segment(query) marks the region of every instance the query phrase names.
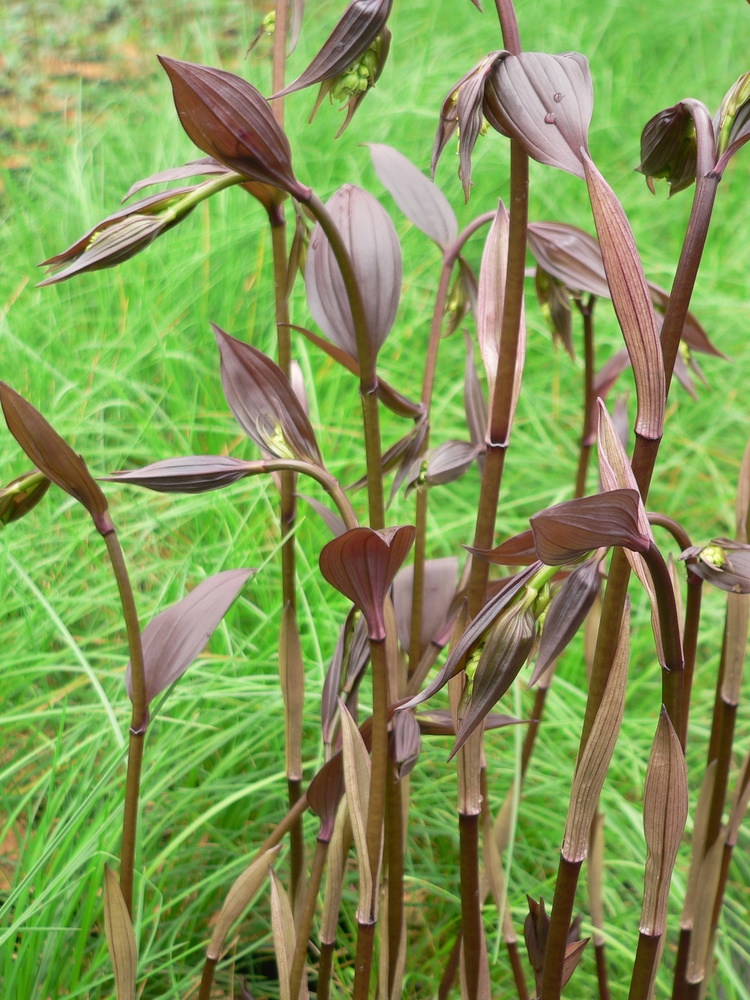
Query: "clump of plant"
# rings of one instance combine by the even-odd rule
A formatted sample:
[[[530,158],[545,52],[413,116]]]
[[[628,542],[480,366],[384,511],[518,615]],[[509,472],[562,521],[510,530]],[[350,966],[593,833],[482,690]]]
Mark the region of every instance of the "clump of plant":
[[[662,683],[641,808],[647,850],[638,941],[629,993],[631,1000],[649,1000],[665,944],[672,872],[689,811],[686,747],[704,582],[727,591],[726,619],[709,747],[693,824],[691,868],[680,925],[673,998],[704,996],[732,852],[750,795],[750,762],[743,762],[728,819],[725,810],[750,611],[750,444],[738,482],[735,538],[692,541],[677,521],[645,508],[661,442],[672,375],[692,394],[691,369],[701,378],[694,354],[721,355],[689,308],[718,186],[728,161],[750,137],[750,73],[732,85],[713,119],[702,102],[688,98],[654,116],[642,130],[640,170],[649,182],[664,177],[673,193],[695,186],[690,219],[670,292],[647,281],[626,214],[587,150],[594,91],[585,56],[522,51],[511,0],[496,0],[503,44],[450,86],[437,116],[431,174],[448,142],[458,139],[459,179],[469,201],[472,151],[479,136],[491,128],[511,143],[508,199],[460,231],[442,191],[397,150],[373,143],[369,149],[376,175],[402,211],[443,253],[418,402],[378,378],[377,354],[391,332],[401,295],[402,258],[395,226],[374,195],[348,183],[323,199],[296,176],[283,123],[283,98],[318,83],[314,115],[325,96],[345,104],[344,129],[388,68],[390,0],[353,0],[306,71],[285,87],[285,48],[299,36],[303,2],[279,0],[257,35],[273,35],[274,92],[269,101],[246,80],[227,72],[163,57],[180,123],[205,157],[137,182],[125,198],[159,181],[208,180],[152,195],[118,211],[47,263],[45,285],[121,262],[144,249],[212,194],[236,184],[264,206],[272,233],[278,362],[214,325],[221,381],[228,408],[261,457],[186,455],[111,474],[104,480],[169,493],[215,491],[248,476],[274,476],[283,541],[279,673],[283,697],[289,812],[228,891],[206,950],[197,995],[208,1000],[230,930],[267,880],[281,1000],[306,996],[311,981],[319,999],[340,989],[358,999],[400,996],[409,961],[403,881],[412,768],[418,767],[422,737],[453,735],[449,761],[457,770],[461,928],[447,965],[435,974],[439,997],[446,997],[456,977],[467,1000],[492,995],[481,905],[492,894],[519,997],[557,1000],[588,945],[573,911],[580,870],[588,858],[589,902],[600,997],[609,997],[602,894],[603,821],[598,802],[623,719],[629,662],[631,571],[647,594]],[[105,870],[104,921],[118,999],[136,995],[138,949],[132,921],[133,867],[143,743],[151,703],[186,671],[253,571],[236,568],[210,578],[141,629],[107,500],[86,466],[34,408],[3,382],[0,395],[8,427],[35,468],[0,491],[0,523],[28,515],[53,482],[84,505],[105,542],[120,593],[130,652],[125,689],[133,702],[119,875]],[[495,545],[497,506],[524,369],[526,252],[533,257],[535,294],[554,335],[572,355],[574,317],[582,317],[584,358],[580,451],[572,499],[533,514],[528,529]],[[528,965],[520,958],[501,861],[558,658],[581,627],[586,634],[588,694],[552,900],[531,900],[523,931]],[[305,671],[298,629],[294,533],[299,482],[304,475],[322,485],[334,507],[308,500],[333,536],[318,555],[321,575],[351,603],[335,643],[322,695],[320,736],[325,763],[305,789],[302,763],[318,751],[303,741],[302,710]],[[360,524],[348,494],[330,472],[308,415],[304,383],[291,355],[294,330],[360,380],[362,433],[368,524]],[[495,711],[528,662],[535,701],[524,739],[519,779],[495,819],[490,814],[482,733],[521,721]],[[481,470],[481,492],[467,558],[427,559],[427,511],[432,491],[459,479],[475,461]],[[486,381],[482,387],[467,331],[464,389],[466,440],[434,440],[430,413],[441,342],[472,316]],[[596,235],[555,221],[528,221],[529,157],[580,178],[587,185]],[[352,848],[358,864],[357,951],[345,957],[336,948],[344,872]],[[611,299],[625,347],[596,369],[594,319],[598,299]],[[635,449],[627,455],[628,416],[620,398],[609,413],[605,400],[628,365],[636,387]],[[401,490],[415,497],[414,525],[388,525],[384,476],[393,471],[390,500]],[[303,278],[311,317],[324,336],[290,323],[288,300],[298,274]],[[380,433],[381,406],[408,423],[402,438],[383,452]],[[468,239],[488,227],[478,277],[462,255]],[[286,889],[273,866],[281,840],[290,837],[290,873]],[[681,548],[680,563],[663,559],[653,528],[668,532]],[[320,820],[314,849],[303,839],[302,814],[309,808]],[[369,669],[373,712],[363,717],[357,692]],[[598,489],[587,494],[592,444],[597,443]],[[449,709],[431,702],[445,688]]]

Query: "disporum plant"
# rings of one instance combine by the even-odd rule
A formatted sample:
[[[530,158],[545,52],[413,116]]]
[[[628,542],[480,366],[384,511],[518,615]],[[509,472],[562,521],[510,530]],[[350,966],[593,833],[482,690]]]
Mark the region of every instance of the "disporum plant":
[[[207,179],[144,197],[111,215],[47,262],[46,285],[120,263],[145,249],[211,195],[236,184],[264,206],[271,231],[278,348],[276,360],[213,324],[220,381],[228,408],[260,455],[246,462],[224,455],[183,455],[99,477],[103,481],[167,493],[203,493],[255,476],[272,476],[278,489],[282,547],[279,677],[283,697],[289,812],[227,892],[195,979],[199,1000],[208,1000],[221,977],[228,933],[267,881],[280,997],[400,998],[409,960],[404,888],[410,771],[418,766],[422,737],[453,736],[447,764],[456,771],[461,924],[447,963],[434,974],[440,998],[456,986],[467,1000],[486,1000],[492,993],[482,905],[493,896],[518,998],[575,996],[576,969],[587,949],[573,908],[580,871],[588,858],[588,899],[600,998],[609,997],[602,891],[603,819],[598,803],[625,711],[631,626],[629,579],[632,571],[650,604],[654,651],[663,671],[641,804],[647,852],[629,998],[649,1000],[668,935],[680,935],[672,970],[675,999],[705,995],[731,855],[750,796],[750,761],[742,764],[728,818],[725,812],[750,608],[750,445],[744,456],[738,482],[735,537],[691,540],[677,521],[646,508],[673,373],[692,395],[697,353],[722,357],[689,307],[717,191],[727,163],[750,137],[750,73],[731,86],[715,115],[693,97],[655,115],[643,128],[639,169],[650,185],[664,177],[672,193],[693,190],[692,210],[669,292],[647,280],[626,213],[588,151],[594,92],[585,54],[524,51],[511,0],[496,0],[500,32],[487,12],[483,38],[494,50],[447,87],[436,117],[431,176],[448,142],[458,142],[460,188],[470,201],[472,150],[490,128],[510,143],[510,191],[496,190],[497,208],[475,218],[461,231],[443,191],[400,152],[383,144],[368,145],[374,171],[403,214],[443,253],[418,401],[378,377],[378,352],[391,333],[402,293],[402,256],[395,225],[374,195],[352,184],[319,194],[297,175],[283,124],[284,97],[317,84],[313,116],[326,96],[346,106],[342,129],[367,122],[369,89],[388,80],[392,0],[353,0],[308,68],[287,86],[284,60],[303,27],[303,0],[279,0],[256,36],[273,35],[273,93],[268,98],[245,79],[222,70],[159,56],[172,88],[178,122],[204,156],[135,183],[124,200],[156,183]],[[105,869],[104,923],[118,1000],[130,1000],[143,985],[132,915],[140,773],[151,702],[184,674],[253,572],[239,567],[212,576],[142,629],[106,497],[84,462],[12,387],[0,382],[4,419],[33,468],[0,491],[0,524],[28,516],[53,483],[83,504],[104,539],[122,600],[130,652],[125,687],[133,704],[118,876]],[[524,378],[528,261],[538,302],[555,338],[572,354],[574,319],[582,319],[584,355],[579,463],[570,499],[533,514],[527,530],[495,543],[505,461],[513,461],[513,421]],[[509,842],[512,811],[531,761],[556,660],[583,627],[589,687],[552,899],[529,899],[523,960],[509,908],[502,856]],[[321,576],[350,603],[337,635],[321,698],[322,766],[305,788],[304,767],[320,750],[302,737],[305,670],[296,614],[295,519],[302,476],[321,484],[333,506],[307,499],[333,536],[317,555]],[[294,330],[360,381],[363,450],[368,523],[360,524],[349,496],[325,465],[326,443],[309,422],[305,386],[291,353]],[[685,752],[704,583],[727,591],[727,610],[707,764],[704,775],[687,775]],[[502,701],[527,663],[535,697],[516,783],[494,821],[490,813],[483,731],[523,722],[502,713]],[[460,478],[476,461],[482,476],[474,533],[455,557],[427,560],[427,510],[433,490]],[[528,220],[529,158],[578,177],[587,188],[592,214],[579,228],[551,220]],[[430,414],[441,339],[465,325],[465,439],[444,441]],[[666,924],[675,857],[687,822],[689,783],[701,788],[693,821],[691,866],[679,930]],[[357,864],[356,946],[349,955],[336,946],[347,858],[353,849]],[[625,343],[597,371],[593,319],[599,299],[610,299]],[[635,449],[627,455],[628,419],[621,399],[605,403],[619,376],[630,365],[636,387]],[[303,280],[311,319],[324,336],[290,321],[289,300],[297,277]],[[399,491],[414,497],[414,524],[387,524],[388,504]],[[380,444],[381,407],[405,422],[406,432],[386,451]],[[462,254],[469,238],[487,228],[478,276]],[[665,562],[654,529],[669,532],[683,554]],[[304,842],[302,816],[309,808],[320,820],[314,848]],[[281,842],[290,837],[290,871],[284,881],[274,868]],[[586,495],[591,448],[596,444],[599,490]],[[369,670],[373,712],[360,711],[358,689]],[[475,369],[472,325],[485,376],[484,387]],[[395,474],[386,497],[383,476]]]

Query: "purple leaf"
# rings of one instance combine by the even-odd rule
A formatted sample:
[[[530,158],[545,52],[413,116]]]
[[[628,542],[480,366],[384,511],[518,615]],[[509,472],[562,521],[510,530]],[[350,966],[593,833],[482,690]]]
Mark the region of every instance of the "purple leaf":
[[[425,736],[455,736],[455,728],[450,710],[430,710],[432,711],[420,712],[417,716],[421,734]],[[525,724],[525,722],[510,716],[490,712],[484,719],[484,731],[502,728],[507,726]]]
[[[334,537],[338,537],[346,531],[345,525],[342,519],[326,505],[313,498],[303,494],[297,494],[298,497],[306,502],[319,516]]]
[[[321,822],[317,839],[323,842],[329,842],[333,834],[337,809],[345,790],[342,753],[337,753],[328,760],[310,782],[306,794],[309,807],[317,815]]]
[[[527,566],[536,561],[538,557],[536,550],[533,531],[529,529],[507,539],[497,547],[487,550],[474,548],[466,546],[467,550],[475,556],[489,563],[507,566]]]
[[[458,561],[455,556],[439,559],[425,560],[422,606],[421,645],[423,649],[444,629],[456,590],[456,584],[458,573]],[[393,603],[398,637],[402,648],[408,654],[410,646],[414,568],[412,563],[400,569],[393,580]]]
[[[375,174],[391,195],[402,213],[422,232],[434,241],[443,251],[454,243],[458,234],[458,225],[455,215],[443,192],[433,183],[405,156],[390,146],[376,143],[368,143]]]
[[[466,355],[464,378],[464,407],[467,426],[472,444],[484,446],[486,439],[488,419],[487,406],[474,363],[473,345],[469,336],[465,331],[464,335]],[[478,454],[477,458],[481,473],[483,466],[483,456]]]
[[[88,470],[83,458],[75,453],[37,410],[4,382],[0,382],[0,401],[9,430],[35,467],[49,479],[79,502],[89,513],[98,531],[103,535],[113,530],[106,498]]]
[[[211,156],[206,156],[177,167],[165,169],[138,181],[131,186],[121,200],[123,203],[131,198],[135,194],[145,188],[156,184],[186,179],[198,176],[223,175],[229,172],[228,168]]]
[[[201,582],[185,597],[155,616],[144,629],[141,636],[146,684],[147,703],[177,680],[203,650],[212,634],[255,569],[238,569],[220,572]],[[125,682],[128,695],[132,700],[131,662],[126,667]]]
[[[248,344],[232,338],[213,323],[212,326],[221,359],[221,381],[227,403],[241,429],[264,451],[281,458],[293,457],[322,467],[323,463],[312,427],[290,384],[279,367],[262,353]]]
[[[291,55],[296,47],[301,29],[302,20],[304,15],[304,0],[289,0],[289,19],[287,56]]]
[[[596,556],[577,567],[564,582],[548,607],[545,615],[538,655],[528,686],[532,687],[557,657],[562,653],[579,629],[599,592],[601,577],[600,570],[601,558]]]
[[[648,551],[652,536],[650,531],[641,531],[639,523],[640,495],[637,490],[626,488],[561,503],[533,515],[530,521],[538,556],[547,566],[562,565],[574,562],[588,552],[601,547],[621,546],[640,553]]]
[[[310,189],[300,184],[294,176],[291,161],[291,151],[285,134],[275,120],[269,104],[257,89],[236,75],[217,69],[163,57],[158,57],[172,84],[175,105],[182,125],[191,140],[203,151],[250,180],[271,185],[286,191],[302,202],[310,198]]]
[[[567,224],[550,222],[535,222],[528,225],[527,236],[529,250],[539,266],[573,293],[586,293],[605,298],[611,298],[598,241],[583,230]]]
[[[389,752],[391,758],[397,766],[396,771],[398,781],[410,773],[418,760],[421,748],[421,741],[420,726],[412,712],[397,712],[393,718],[391,736],[389,743]]]
[[[319,565],[324,578],[361,610],[368,624],[368,636],[373,642],[386,639],[383,605],[392,581],[413,543],[416,529],[409,525],[376,531],[365,527],[351,529],[327,544],[320,553]]]
[[[661,346],[652,304],[640,259],[627,218],[614,193],[586,153],[583,159],[591,204],[604,264],[615,310],[631,360],[636,386],[638,409],[635,427],[636,433],[645,438],[659,439],[662,433],[666,396],[665,377]]]
[[[497,100],[497,112],[500,123],[513,138],[517,139],[529,155],[538,161],[561,169],[583,179],[582,152],[588,149],[587,138],[593,107],[593,90],[587,59],[579,53],[556,55],[528,52],[515,56],[509,55],[494,63],[491,84]]]
[[[387,213],[373,196],[357,187],[347,184],[337,190],[325,205],[339,231],[349,253],[361,293],[373,353],[377,354],[394,322],[399,302],[402,277],[401,249],[393,223]],[[305,282],[309,308],[314,320],[332,342],[356,360],[357,348],[353,319],[342,276],[327,238],[318,222],[311,236],[305,264]]]
[[[129,484],[164,493],[193,494],[223,488],[250,474],[254,467],[252,463],[245,462],[226,456],[209,456],[199,455],[165,459],[138,469],[121,471],[100,478],[104,481]]]

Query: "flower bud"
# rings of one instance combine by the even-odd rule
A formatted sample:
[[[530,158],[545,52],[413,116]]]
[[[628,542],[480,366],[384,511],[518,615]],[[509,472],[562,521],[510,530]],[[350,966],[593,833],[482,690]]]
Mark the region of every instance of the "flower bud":
[[[50,485],[50,480],[41,472],[34,470],[12,480],[5,488],[0,488],[0,526],[19,520],[32,510],[41,500],[46,493]]]
[[[691,113],[682,101],[674,106],[660,112],[649,120],[643,130],[641,137],[641,163],[636,169],[645,176],[649,189],[655,194],[654,179],[667,179],[670,189],[670,196],[689,187],[696,179],[697,148],[696,133]]]

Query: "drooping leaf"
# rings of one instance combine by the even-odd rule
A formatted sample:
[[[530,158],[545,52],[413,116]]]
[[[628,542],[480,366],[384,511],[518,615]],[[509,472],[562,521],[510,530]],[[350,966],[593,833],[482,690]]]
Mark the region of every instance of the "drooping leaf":
[[[334,537],[337,537],[346,531],[346,527],[342,519],[326,505],[315,499],[306,495],[297,493],[298,498],[304,500],[319,516]]]
[[[662,707],[645,776],[643,799],[643,816],[647,853],[640,927],[641,933],[657,937],[665,932],[669,891],[674,864],[686,821],[688,809],[688,790],[685,758],[678,736],[663,705]]]
[[[467,546],[467,550],[475,556],[491,564],[507,566],[527,566],[538,560],[533,531],[529,529],[507,539],[495,548],[487,550],[473,548]]]
[[[584,859],[588,851],[591,825],[595,815],[601,792],[621,725],[624,709],[629,650],[630,620],[630,602],[626,599],[615,655],[604,693],[585,747],[576,764],[562,847],[562,856],[569,862],[576,863]]]
[[[317,815],[321,822],[317,838],[321,842],[329,842],[334,832],[334,826],[339,805],[345,792],[343,761],[342,754],[337,754],[324,764],[309,784],[306,794],[309,807]]]
[[[401,249],[395,229],[388,214],[374,197],[360,188],[348,183],[337,190],[327,203],[326,208],[333,220],[349,253],[360,290],[373,353],[377,354],[393,324],[399,303],[402,277]],[[328,240],[318,222],[311,236],[305,264],[305,283],[309,308],[314,320],[332,342],[354,359],[358,358],[356,338],[351,309],[340,270]]]
[[[494,63],[491,83],[497,102],[497,113],[507,133],[517,140],[532,158],[583,178],[582,151],[588,149],[587,138],[593,107],[593,89],[587,60],[582,54],[572,52],[559,55],[525,52],[517,56],[509,55]]]
[[[578,941],[572,942],[567,945],[565,955],[563,966],[562,982],[561,985],[563,989],[566,986],[577,966],[590,939],[586,938]]]
[[[413,708],[428,700],[443,687],[454,674],[460,671],[465,657],[473,652],[493,626],[500,615],[513,599],[541,568],[541,563],[537,561],[505,582],[502,589],[489,600],[466,628],[435,678],[421,692],[399,707],[399,710]]]
[[[376,143],[368,143],[375,174],[391,195],[402,213],[422,232],[433,240],[441,249],[445,250],[457,239],[458,225],[455,214],[442,191],[413,165],[408,158],[390,146]]]
[[[642,266],[628,220],[616,196],[587,154],[582,157],[590,200],[604,265],[615,311],[627,346],[635,378],[638,407],[635,427],[636,433],[646,438],[657,439],[662,435],[666,395],[666,384],[661,346],[652,304]]]
[[[264,451],[281,458],[296,458],[322,467],[323,463],[312,426],[290,384],[279,367],[262,353],[248,344],[231,337],[213,323],[212,328],[220,352],[222,388],[229,408],[243,431]]]
[[[219,961],[227,935],[232,926],[248,906],[266,879],[269,869],[280,849],[277,845],[263,853],[250,864],[235,881],[225,899],[213,928],[211,939],[207,951],[207,957],[214,961]]]
[[[499,617],[488,634],[482,649],[471,686],[471,692],[465,712],[460,720],[456,740],[450,752],[449,759],[455,755],[510,686],[531,653],[534,642],[536,623],[532,609],[515,604]]]
[[[0,401],[9,430],[34,466],[50,480],[78,501],[89,513],[98,531],[103,535],[113,530],[105,496],[89,472],[83,458],[75,453],[37,410],[4,382],[0,382]]]
[[[420,727],[420,731],[423,736],[456,736],[455,728],[450,710],[435,709],[437,710],[422,711],[416,717]],[[520,720],[510,716],[491,712],[484,718],[484,731],[502,728],[507,726],[525,724],[524,720]]]
[[[639,524],[639,511],[640,495],[637,490],[626,488],[612,490],[601,494],[579,498],[552,506],[532,516],[530,522],[538,557],[547,565],[562,565],[573,562],[594,549],[618,545],[640,553],[647,552],[652,538],[650,532],[644,532]]]
[[[147,703],[181,676],[202,651],[216,628],[254,570],[250,569],[238,569],[220,572],[202,581],[188,595],[155,616],[144,629],[141,637],[146,685]],[[125,675],[125,683],[128,696],[132,698],[131,666],[129,661]]]
[[[444,485],[455,481],[462,477],[476,459],[485,449],[484,443],[480,444],[456,440],[445,441],[428,455],[424,472],[424,481],[429,486]]]
[[[688,311],[681,337],[682,341],[690,350],[729,360],[727,356],[720,351],[711,343],[705,330],[692,313]],[[670,298],[669,293],[653,282],[647,281],[648,289],[657,314],[665,314]]]
[[[166,182],[170,183],[174,181],[187,179],[198,176],[209,176],[225,174],[229,169],[211,156],[206,156],[187,163],[179,167],[168,168],[135,182],[128,190],[121,200],[123,203],[127,201],[134,195],[147,187]]]
[[[383,614],[383,606],[392,581],[413,543],[416,529],[411,525],[389,528],[379,532],[365,527],[352,529],[330,542],[321,551],[319,563],[322,574],[329,583],[360,608],[367,622],[369,638],[381,642],[386,636]]]
[[[291,161],[291,152],[287,138],[275,119],[269,104],[256,88],[238,76],[224,71],[164,57],[158,57],[172,84],[175,105],[181,124],[192,141],[203,151],[250,180],[268,184],[286,191],[302,202],[309,200],[310,189],[300,184],[294,176]]]
[[[498,360],[501,348],[504,296],[507,273],[509,222],[509,216],[503,204],[499,201],[497,212],[487,237],[482,257],[479,279],[477,313],[477,339],[487,378],[488,394],[488,409],[492,411],[492,406]],[[525,360],[526,338],[525,313],[522,305],[518,339],[514,381],[510,413],[509,432],[520,392],[521,379]]]
[[[195,494],[223,488],[241,479],[253,470],[253,464],[224,456],[195,455],[162,460],[138,469],[120,471],[100,478],[105,481],[133,485],[164,493]]]
[[[529,249],[537,263],[543,270],[560,282],[572,293],[587,293],[598,297],[609,298],[610,294],[599,245],[595,238],[577,227],[565,223],[543,222],[530,222],[527,229],[527,238]]]
[[[129,912],[117,879],[109,866],[105,865],[104,874],[104,928],[108,951],[114,974],[116,1000],[134,1000],[137,968],[137,950],[135,937]]]
[[[425,648],[440,632],[444,628],[455,593],[458,573],[458,561],[455,556],[439,559],[425,560],[422,605],[421,647]],[[414,569],[413,563],[400,569],[393,580],[393,601],[398,637],[402,648],[408,654],[410,646]]]
[[[43,498],[50,486],[50,480],[42,473],[36,469],[14,479],[6,486],[0,489],[0,526],[19,520],[31,511]]]
[[[397,766],[396,771],[398,780],[408,775],[415,765],[419,757],[421,746],[420,725],[412,712],[398,712],[393,719],[389,750],[391,758]]]
[[[576,568],[564,582],[548,607],[545,615],[538,655],[528,686],[533,686],[555,660],[561,654],[578,631],[599,592],[600,584],[600,558],[595,556]]]

